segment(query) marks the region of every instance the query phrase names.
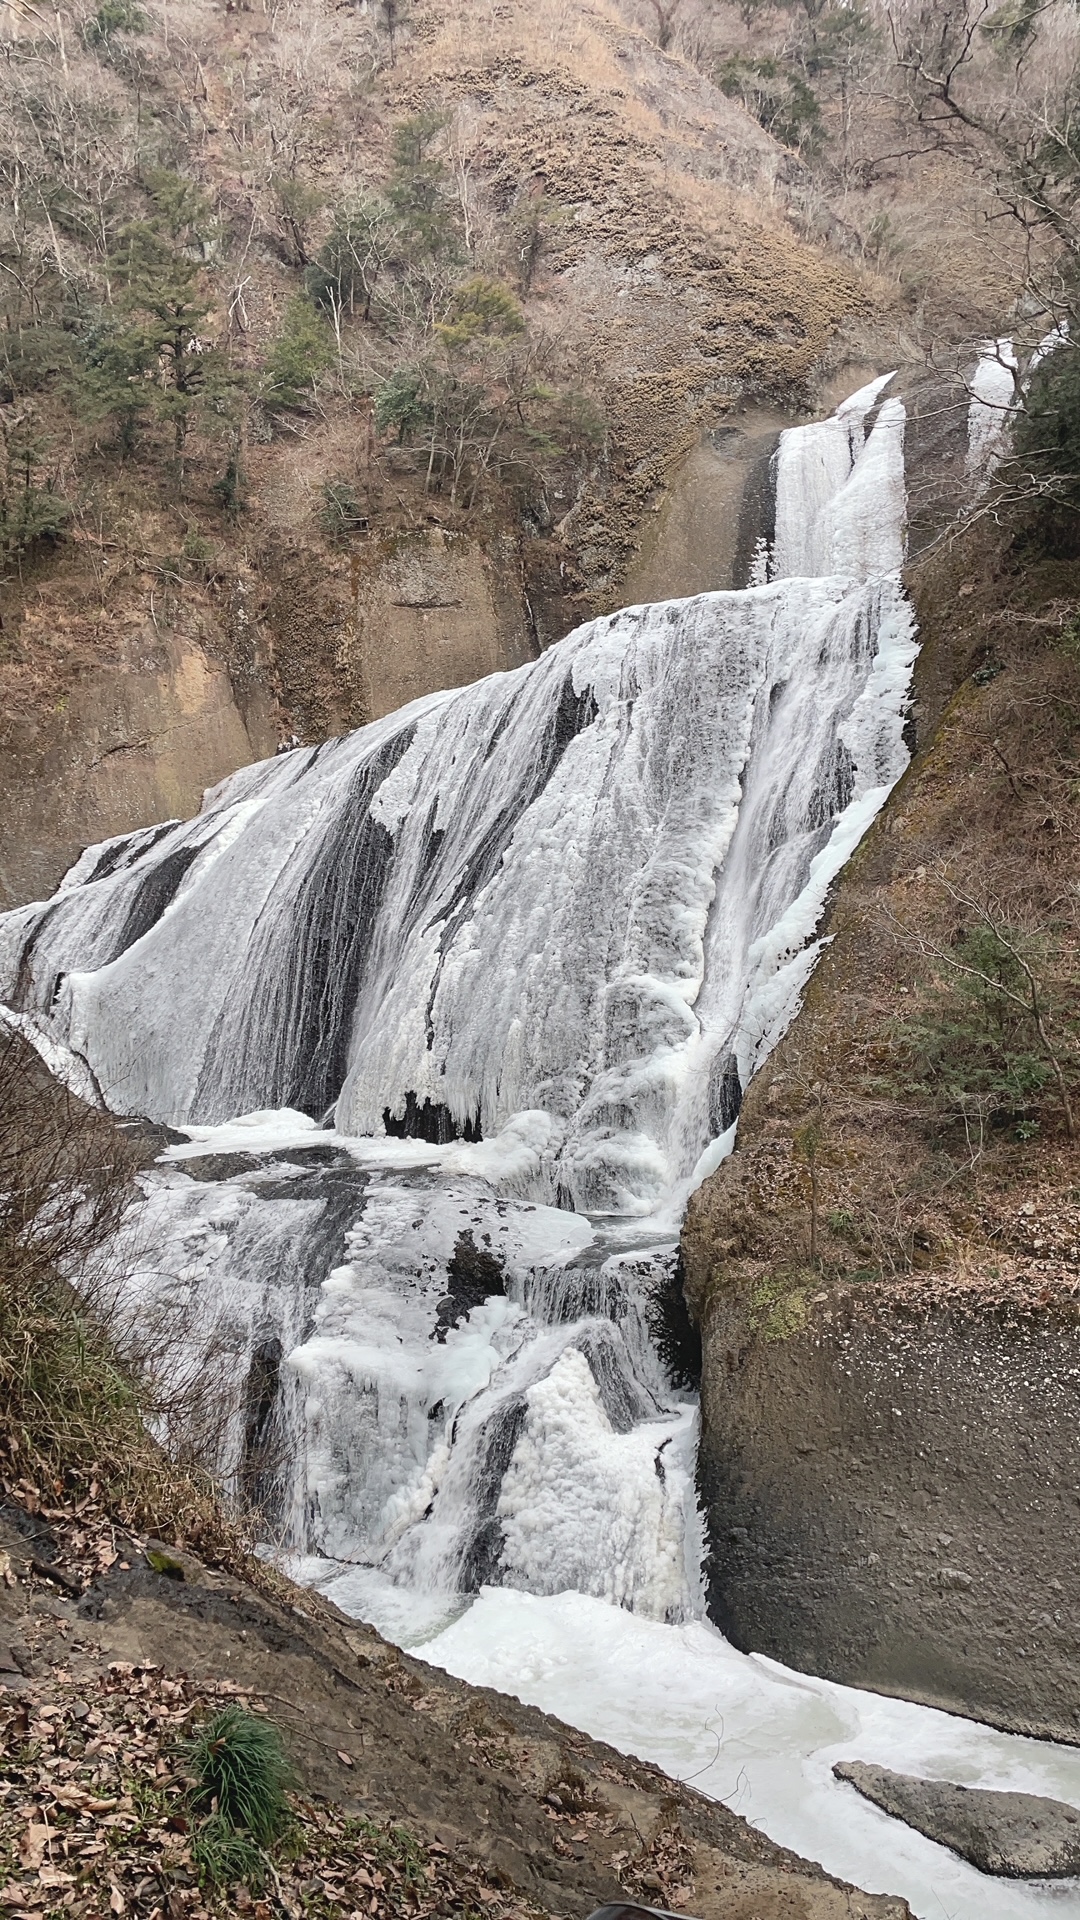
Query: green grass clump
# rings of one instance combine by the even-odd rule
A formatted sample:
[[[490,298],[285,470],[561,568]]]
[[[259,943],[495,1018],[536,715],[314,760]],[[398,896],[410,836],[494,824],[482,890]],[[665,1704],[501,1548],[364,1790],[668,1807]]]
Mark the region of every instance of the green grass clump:
[[[248,1832],[236,1829],[218,1813],[213,1813],[196,1827],[191,1834],[191,1854],[201,1885],[221,1887],[245,1884],[253,1891],[261,1891],[266,1882],[268,1870],[267,1855]]]
[[[281,1836],[291,1817],[286,1791],[292,1776],[278,1729],[270,1722],[232,1704],[218,1711],[203,1725],[187,1747],[184,1761],[196,1780],[191,1799],[196,1810],[209,1810],[221,1828],[248,1834],[257,1847],[265,1847]],[[223,1846],[223,1833],[215,1829],[207,1843],[213,1849]]]
[[[779,1344],[801,1333],[809,1320],[807,1285],[811,1282],[819,1284],[819,1276],[811,1270],[773,1269],[760,1280],[751,1295],[749,1320],[751,1329],[769,1344]]]

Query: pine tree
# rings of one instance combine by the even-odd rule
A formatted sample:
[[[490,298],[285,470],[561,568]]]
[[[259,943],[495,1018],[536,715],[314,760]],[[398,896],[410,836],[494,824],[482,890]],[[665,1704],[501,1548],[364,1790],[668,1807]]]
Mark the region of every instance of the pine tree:
[[[287,305],[281,331],[267,358],[261,390],[263,404],[274,411],[302,408],[313,399],[318,379],[333,360],[333,339],[325,320],[304,295],[297,295]]]

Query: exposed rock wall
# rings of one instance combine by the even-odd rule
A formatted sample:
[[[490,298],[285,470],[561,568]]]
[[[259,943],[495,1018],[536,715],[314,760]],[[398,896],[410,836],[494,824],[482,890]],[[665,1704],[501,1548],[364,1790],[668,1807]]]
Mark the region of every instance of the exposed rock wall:
[[[1080,1314],[1011,1314],[998,1308],[897,1310],[889,1299],[834,1285],[815,1298],[806,1323],[786,1338],[760,1339],[737,1296],[715,1299],[705,1319],[701,1486],[710,1516],[709,1603],[715,1623],[741,1648],[763,1650],[793,1666],[975,1716],[1011,1729],[1080,1741],[1080,1612],[1076,1583],[1076,1531],[1080,1508]]]
[[[251,672],[235,671],[189,634],[147,627],[124,633],[113,662],[88,665],[50,706],[16,712],[6,718],[0,737],[0,905],[6,907],[50,892],[84,845],[160,819],[185,817],[198,809],[204,789],[240,765],[274,751],[279,733],[269,688]]]
[[[279,556],[269,549],[263,557],[264,619],[275,663],[277,685],[287,723],[308,741],[340,732],[385,715],[417,697],[523,664],[540,650],[527,597],[520,544],[510,532],[483,540],[435,527],[412,532],[374,533],[335,553],[299,546]]]
[[[574,605],[560,594],[561,580],[530,580],[521,543],[508,532],[480,540],[435,529],[371,535],[344,549],[269,545],[254,568],[208,588],[190,584],[146,620],[136,606],[113,609],[98,648],[76,647],[55,674],[53,697],[21,700],[0,724],[0,813],[5,823],[0,865],[0,907],[48,894],[85,844],[158,820],[196,812],[204,790],[244,764],[272,754],[283,737],[323,738],[372,720],[422,695],[520,665],[574,623]],[[47,594],[25,624],[47,625],[51,608]]]

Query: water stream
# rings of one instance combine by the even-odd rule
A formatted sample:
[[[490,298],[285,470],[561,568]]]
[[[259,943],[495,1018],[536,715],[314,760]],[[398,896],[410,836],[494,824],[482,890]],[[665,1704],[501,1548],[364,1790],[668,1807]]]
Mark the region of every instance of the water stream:
[[[937,1770],[1039,1772],[1080,1805],[1080,1759],[806,1678],[737,1654],[700,1618],[701,1525],[694,1496],[695,1401],[679,1365],[674,1264],[686,1197],[732,1146],[742,1088],[793,1017],[816,957],[827,890],[904,768],[903,724],[916,635],[899,577],[904,535],[904,408],[882,379],[849,398],[830,420],[784,433],[776,462],[776,537],[759,586],[623,611],[583,627],[528,667],[422,700],[348,737],[243,770],[209,794],[200,816],[88,848],[53,899],[0,917],[0,997],[49,1059],[114,1110],[178,1128],[129,1227],[127,1309],[171,1384],[202,1389],[204,1447],[224,1477],[262,1505],[268,1538],[337,1602],[454,1671],[513,1691],[724,1796],[778,1837],[866,1887],[907,1893],[918,1913],[990,1916],[1063,1910],[1061,1890],[997,1890],[830,1779],[838,1753]]]

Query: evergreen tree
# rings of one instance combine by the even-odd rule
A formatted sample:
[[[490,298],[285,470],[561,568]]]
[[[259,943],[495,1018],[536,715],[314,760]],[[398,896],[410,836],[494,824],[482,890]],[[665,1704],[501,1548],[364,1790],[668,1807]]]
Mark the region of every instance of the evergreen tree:
[[[456,258],[460,251],[447,188],[446,167],[432,149],[434,140],[447,123],[445,113],[428,111],[403,122],[395,130],[393,144],[393,169],[386,194],[394,219],[396,231],[407,252],[419,256]]]
[[[333,227],[305,276],[305,286],[314,304],[329,314],[358,313],[366,321],[372,318],[372,304],[381,273],[392,250],[392,211],[386,203],[374,198],[365,198],[342,207],[335,215]]]
[[[193,417],[200,407],[225,408],[237,385],[219,351],[205,336],[205,326],[213,306],[194,255],[209,252],[216,231],[212,209],[195,181],[160,168],[146,173],[143,184],[153,209],[146,218],[127,222],[120,230],[108,263],[114,300],[84,330],[82,363],[75,371],[75,385],[84,410],[116,418],[122,450],[132,449],[140,423],[152,419],[171,426],[176,452],[181,455]]]
[[[131,222],[122,232],[113,262],[115,301],[119,324],[114,328],[103,363],[119,379],[149,387],[148,408],[173,427],[177,452],[182,450],[197,400],[222,378],[220,358],[200,333],[213,305],[199,283],[199,269],[161,231],[157,222]]]
[[[0,420],[0,562],[7,564],[19,560],[37,541],[57,539],[70,516],[71,508],[42,470],[47,454],[47,443],[39,433],[33,411],[26,407],[9,425]]]
[[[281,330],[267,357],[261,391],[264,405],[274,411],[299,410],[313,400],[319,377],[333,361],[333,338],[325,320],[302,294],[288,302]]]

